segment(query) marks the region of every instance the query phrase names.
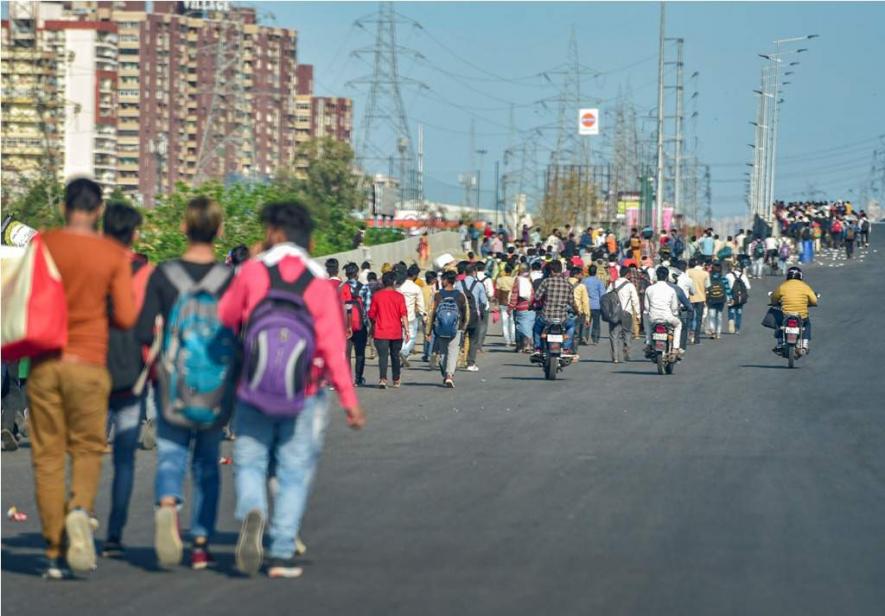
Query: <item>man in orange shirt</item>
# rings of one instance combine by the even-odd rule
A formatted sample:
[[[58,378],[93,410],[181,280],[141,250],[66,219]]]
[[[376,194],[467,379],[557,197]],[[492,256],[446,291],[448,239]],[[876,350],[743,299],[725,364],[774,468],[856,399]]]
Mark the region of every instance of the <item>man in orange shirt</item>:
[[[109,333],[108,296],[113,302],[113,324],[120,328],[132,328],[137,316],[133,298],[130,263],[124,247],[100,236],[96,230],[103,208],[101,187],[89,179],[76,179],[67,185],[65,193],[65,228],[46,232],[43,239],[60,272],[67,300],[68,342],[62,351],[33,359],[27,390],[29,401],[30,433],[37,502],[49,562],[43,576],[58,580],[70,575],[67,565],[77,571],[92,571],[96,563],[91,516],[99,484],[102,460],[106,442],[106,425],[111,384],[106,365]],[[69,496],[66,486],[66,454],[71,457],[71,487]],[[66,538],[67,545],[66,564],[61,553]]]

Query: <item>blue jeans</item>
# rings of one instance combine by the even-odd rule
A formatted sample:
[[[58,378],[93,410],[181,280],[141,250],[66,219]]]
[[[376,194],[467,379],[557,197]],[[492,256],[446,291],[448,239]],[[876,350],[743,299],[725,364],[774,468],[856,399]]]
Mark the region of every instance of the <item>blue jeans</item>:
[[[722,321],[723,305],[708,305],[708,312],[709,324],[715,336],[721,335],[722,327]]]
[[[285,559],[294,556],[295,544],[315,471],[322,450],[324,434],[327,422],[328,396],[322,391],[315,396],[307,398],[304,409],[296,418],[273,418],[238,400],[234,417],[234,422],[237,439],[234,444],[234,461],[236,496],[236,518],[242,521],[251,510],[259,510],[267,519],[268,505],[267,490],[268,468],[271,451],[276,462],[276,476],[279,486],[269,527],[270,557]]]
[[[739,332],[741,329],[742,318],[742,314],[743,306],[731,306],[728,311],[729,316],[729,320],[733,320],[735,324],[735,332]]]
[[[533,326],[532,333],[533,344],[535,350],[541,350],[541,334],[545,326],[545,321],[540,315],[536,315]]]
[[[162,413],[157,413],[157,465],[155,487],[157,504],[165,497],[174,497],[180,505],[183,501],[183,488],[191,442],[193,445],[193,452],[191,457],[192,493],[193,498],[190,531],[192,537],[210,537],[215,529],[220,488],[219,451],[223,433],[221,428],[197,431],[172,425],[165,420]]]
[[[121,541],[123,529],[127,521],[130,501],[134,483],[135,455],[138,443],[139,429],[146,410],[146,395],[136,397],[131,395],[110,398],[109,403],[108,429],[113,428],[113,476],[111,494],[111,508],[108,525],[108,539],[116,541]]]
[[[574,352],[576,348],[575,341],[575,334],[577,319],[578,318],[573,316],[566,319],[566,340],[564,345],[564,349],[569,352]]]
[[[692,302],[693,310],[693,314],[691,328],[694,333],[694,344],[700,344],[702,330],[703,328],[703,321],[705,302]]]

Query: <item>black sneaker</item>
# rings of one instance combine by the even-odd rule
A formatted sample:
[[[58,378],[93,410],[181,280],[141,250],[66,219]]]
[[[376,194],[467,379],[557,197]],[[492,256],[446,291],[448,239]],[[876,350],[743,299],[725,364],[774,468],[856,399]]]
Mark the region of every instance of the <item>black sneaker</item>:
[[[59,558],[55,559],[47,559],[47,563],[41,574],[44,579],[53,580],[59,580],[72,579],[73,575],[64,559]]]
[[[104,544],[100,555],[105,558],[121,558],[125,556],[125,548],[119,540],[108,539]]]
[[[243,521],[236,549],[236,564],[239,571],[250,576],[255,575],[260,570],[263,559],[263,545],[262,545],[265,522],[262,513],[256,509],[249,512]]]
[[[280,559],[274,558],[268,563],[267,572],[268,577],[273,578],[287,578],[291,579],[300,577],[303,573],[303,567],[298,565],[294,558],[284,559]]]

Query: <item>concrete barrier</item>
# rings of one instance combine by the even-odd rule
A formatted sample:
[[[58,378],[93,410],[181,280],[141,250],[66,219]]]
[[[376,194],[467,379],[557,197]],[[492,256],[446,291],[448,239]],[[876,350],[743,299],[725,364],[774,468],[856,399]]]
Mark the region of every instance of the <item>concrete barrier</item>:
[[[366,246],[353,250],[317,257],[317,261],[322,262],[331,257],[337,258],[341,266],[349,262],[360,264],[364,261],[368,261],[378,270],[383,263],[392,263],[403,261],[410,264],[418,260],[417,248],[420,236],[414,236],[400,241],[371,246]],[[456,255],[463,253],[460,247],[459,236],[457,232],[449,231],[428,234],[431,260],[437,256],[447,252]]]

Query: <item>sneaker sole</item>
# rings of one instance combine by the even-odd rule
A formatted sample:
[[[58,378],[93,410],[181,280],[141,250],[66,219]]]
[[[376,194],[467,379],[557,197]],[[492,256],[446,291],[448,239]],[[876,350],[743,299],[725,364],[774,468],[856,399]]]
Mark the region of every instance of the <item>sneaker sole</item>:
[[[262,543],[264,528],[264,519],[258,511],[250,511],[243,522],[236,549],[236,566],[241,573],[252,576],[258,573],[263,561],[263,550]]]
[[[66,557],[68,565],[71,569],[80,572],[92,572],[96,567],[96,553],[91,524],[88,516],[84,511],[71,511],[65,518],[65,529],[69,544]]]
[[[271,568],[268,572],[268,577],[272,579],[292,579],[302,577],[304,570],[300,567],[294,567],[292,568]]]
[[[155,514],[155,535],[154,540],[155,552],[160,566],[166,568],[173,567],[181,563],[183,552],[183,546],[177,526],[177,511],[170,507],[160,507]]]

